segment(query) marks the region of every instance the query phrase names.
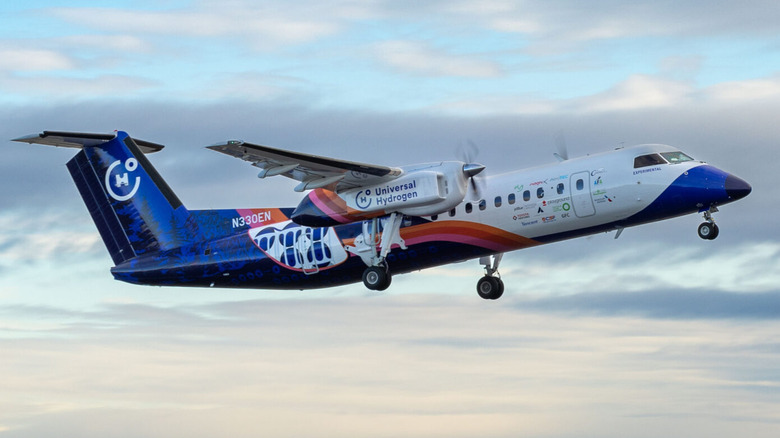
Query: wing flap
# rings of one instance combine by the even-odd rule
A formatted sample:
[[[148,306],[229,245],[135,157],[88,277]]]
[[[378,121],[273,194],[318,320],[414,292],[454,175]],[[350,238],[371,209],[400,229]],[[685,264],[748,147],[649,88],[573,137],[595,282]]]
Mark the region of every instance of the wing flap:
[[[390,167],[335,159],[327,157],[290,151],[239,141],[233,140],[209,146],[207,148],[244,160],[261,169],[257,177],[264,178],[270,176],[281,175],[302,182],[294,190],[301,191],[317,188],[325,188],[337,191],[393,180],[402,173],[401,169]]]

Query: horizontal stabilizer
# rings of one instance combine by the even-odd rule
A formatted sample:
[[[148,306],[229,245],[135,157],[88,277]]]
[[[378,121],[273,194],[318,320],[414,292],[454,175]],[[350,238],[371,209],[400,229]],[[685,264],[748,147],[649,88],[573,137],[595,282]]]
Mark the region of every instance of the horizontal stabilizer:
[[[79,148],[97,146],[101,145],[116,138],[116,133],[106,134],[85,133],[50,131],[45,131],[40,134],[34,134],[14,139],[13,141],[35,144],[40,144],[61,147]],[[156,152],[161,150],[165,147],[159,144],[141,140],[133,139],[141,151],[146,154]]]

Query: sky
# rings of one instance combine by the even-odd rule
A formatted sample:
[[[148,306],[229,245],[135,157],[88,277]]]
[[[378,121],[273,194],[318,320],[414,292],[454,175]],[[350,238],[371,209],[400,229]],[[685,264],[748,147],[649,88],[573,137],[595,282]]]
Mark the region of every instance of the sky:
[[[141,437],[287,436],[532,437],[777,436],[780,431],[780,241],[775,164],[780,156],[780,4],[773,1],[512,1],[184,1],[33,1],[0,4],[0,188],[0,437],[96,436]],[[64,166],[74,151],[9,142],[13,138],[47,130],[95,132],[127,131],[134,137],[167,145],[149,158],[187,206],[192,209],[294,206],[300,201],[293,182],[282,178],[259,181],[250,165],[203,148],[229,138],[388,166],[457,158],[459,144],[474,141],[489,175],[553,162],[557,136],[562,135],[572,157],[639,143],[668,143],[750,182],[754,193],[714,215],[721,231],[717,241],[703,241],[696,236],[697,214],[629,229],[620,235],[602,234],[506,254],[500,270],[507,290],[498,302],[480,300],[474,288],[483,271],[476,260],[395,277],[391,288],[379,295],[358,285],[304,292],[246,291],[131,286],[111,279],[111,261]]]

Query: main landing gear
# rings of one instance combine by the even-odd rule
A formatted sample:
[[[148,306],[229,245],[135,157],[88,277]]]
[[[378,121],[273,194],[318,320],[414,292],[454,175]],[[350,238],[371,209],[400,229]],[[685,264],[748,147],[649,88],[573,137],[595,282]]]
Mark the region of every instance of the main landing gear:
[[[484,257],[480,258],[480,262],[485,268],[485,275],[478,281],[476,289],[479,296],[484,299],[489,300],[496,300],[502,296],[504,291],[504,284],[500,277],[498,274],[498,266],[503,256],[503,252],[492,256],[492,262],[490,257]]]
[[[378,235],[379,218],[363,222],[363,232],[355,238],[354,245],[344,248],[349,252],[360,257],[367,266],[363,273],[362,278],[364,285],[371,290],[383,291],[390,286],[392,278],[389,268],[386,262],[386,258],[394,244],[399,246],[403,249],[408,249],[400,235],[400,230],[403,220],[403,215],[398,213],[391,213],[386,219],[382,219],[383,229],[382,233]],[[377,241],[379,241],[379,251],[377,254]]]
[[[719,233],[719,228],[715,223],[711,214],[718,211],[716,207],[712,207],[710,210],[704,211],[703,215],[705,220],[698,228],[698,234],[700,238],[707,240],[713,240],[718,237]]]

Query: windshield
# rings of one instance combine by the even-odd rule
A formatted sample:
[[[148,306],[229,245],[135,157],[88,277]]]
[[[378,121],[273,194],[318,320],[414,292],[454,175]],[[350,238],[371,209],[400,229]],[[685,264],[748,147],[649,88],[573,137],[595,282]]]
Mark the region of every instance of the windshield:
[[[662,164],[666,164],[666,162],[660,155],[656,154],[649,154],[647,155],[643,155],[635,158],[634,163],[634,168],[639,168],[657,165]]]
[[[682,152],[679,151],[675,152],[666,152],[661,154],[669,163],[674,164],[680,163],[688,161],[693,161],[693,158]]]

